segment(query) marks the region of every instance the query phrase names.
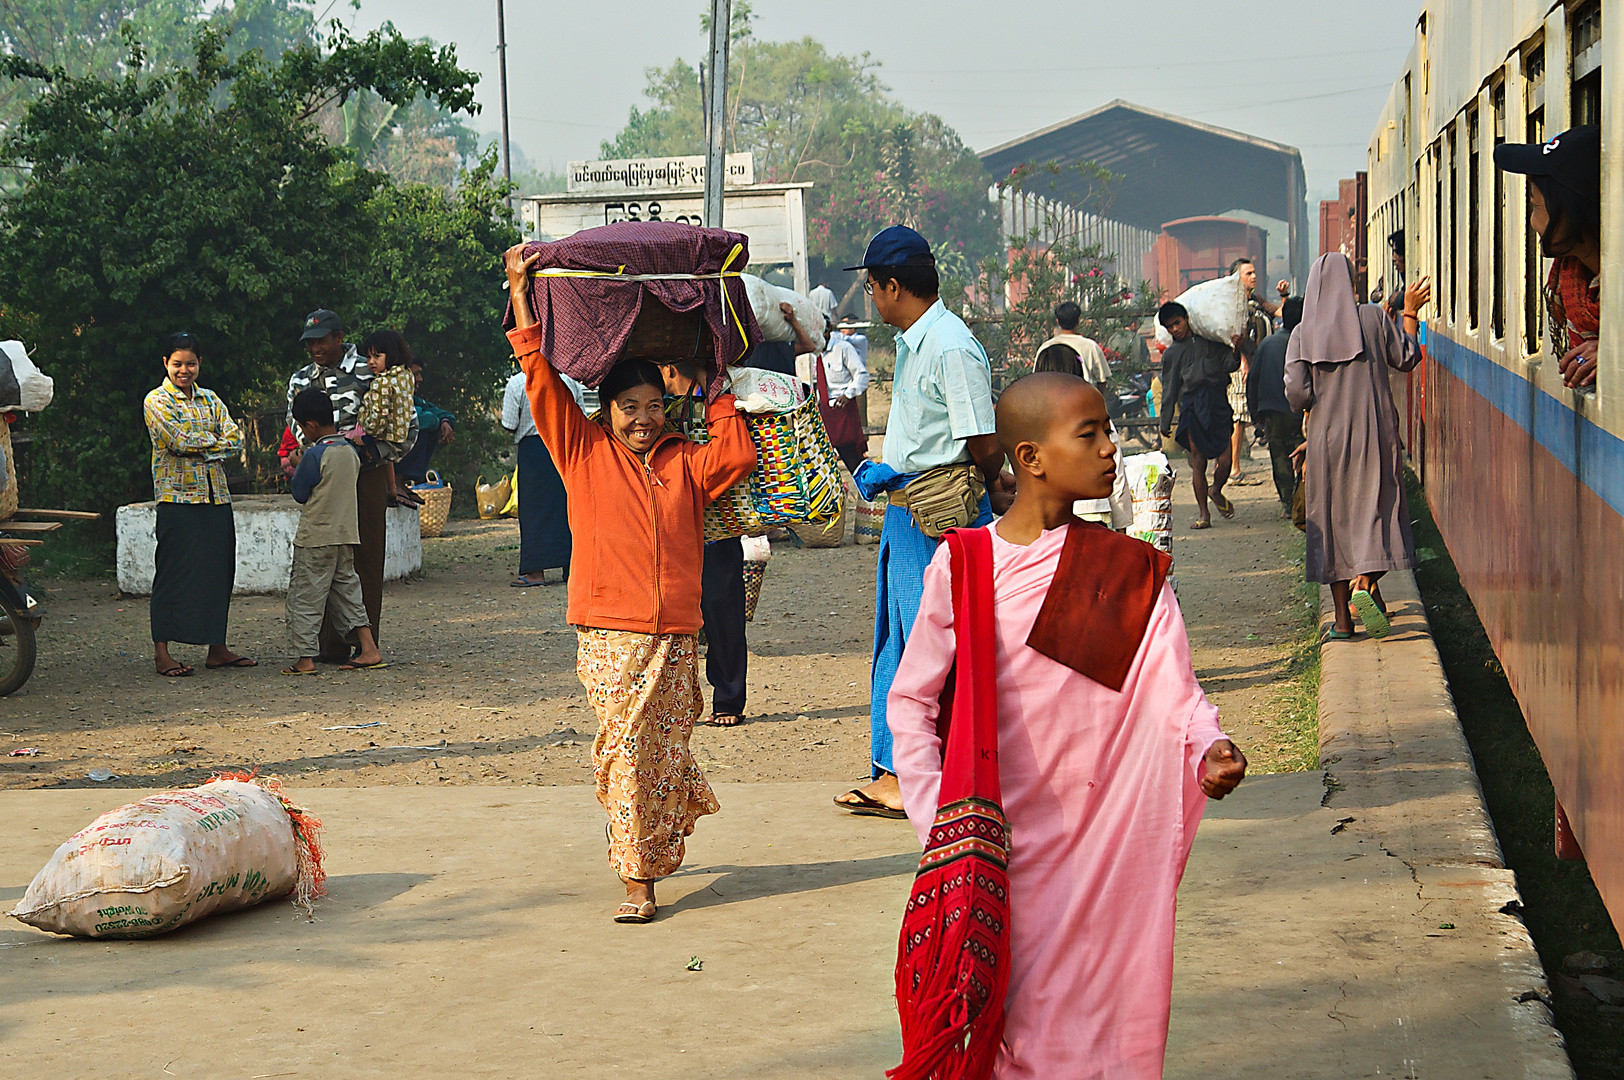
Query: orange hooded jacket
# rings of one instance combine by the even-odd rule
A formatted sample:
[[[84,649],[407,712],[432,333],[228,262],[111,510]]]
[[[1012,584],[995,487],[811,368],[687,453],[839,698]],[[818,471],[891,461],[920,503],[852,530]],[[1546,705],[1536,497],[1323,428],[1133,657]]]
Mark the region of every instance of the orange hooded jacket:
[[[703,554],[702,508],[751,472],[757,463],[754,443],[731,395],[722,395],[706,409],[710,441],[701,447],[676,432],[663,435],[643,459],[611,434],[606,423],[588,420],[540,349],[540,328],[534,326],[507,332],[516,358],[526,376],[526,389],[537,430],[560,473],[568,496],[568,516],[572,539],[567,618],[574,626],[658,634],[697,634],[701,625],[700,603]]]

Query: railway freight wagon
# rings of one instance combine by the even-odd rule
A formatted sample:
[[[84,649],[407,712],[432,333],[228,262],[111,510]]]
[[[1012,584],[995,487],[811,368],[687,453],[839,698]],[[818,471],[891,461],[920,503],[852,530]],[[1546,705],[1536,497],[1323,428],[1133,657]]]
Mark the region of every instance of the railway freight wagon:
[[[1414,45],[1368,145],[1370,276],[1395,277],[1388,237],[1402,234],[1404,280],[1431,276],[1434,302],[1423,315],[1427,363],[1394,381],[1413,463],[1423,478],[1430,506],[1537,742],[1566,815],[1614,921],[1624,931],[1624,526],[1624,98],[1624,0],[1438,0],[1427,5],[1416,25]],[[1525,181],[1493,168],[1493,147],[1500,142],[1541,142],[1581,122],[1602,126],[1602,330],[1596,386],[1590,392],[1564,389],[1544,316],[1543,288],[1549,266],[1527,224]]]

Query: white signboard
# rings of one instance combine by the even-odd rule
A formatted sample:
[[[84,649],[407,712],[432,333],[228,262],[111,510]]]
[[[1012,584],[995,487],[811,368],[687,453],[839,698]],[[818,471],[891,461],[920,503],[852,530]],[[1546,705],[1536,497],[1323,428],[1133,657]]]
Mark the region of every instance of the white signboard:
[[[557,240],[587,229],[623,221],[665,221],[704,227],[703,195],[699,191],[635,196],[580,194],[531,196],[524,199],[520,212],[527,235],[537,240]],[[749,239],[749,261],[756,265],[792,265],[796,290],[805,294],[810,288],[806,257],[804,190],[811,184],[794,184],[727,190],[724,195],[724,228],[745,234]]]
[[[566,191],[573,194],[627,194],[651,191],[691,189],[703,191],[707,160],[702,156],[674,156],[665,158],[633,159],[605,161],[571,161],[567,165]],[[726,174],[724,182],[727,187],[748,186],[755,184],[752,152],[725,155]]]

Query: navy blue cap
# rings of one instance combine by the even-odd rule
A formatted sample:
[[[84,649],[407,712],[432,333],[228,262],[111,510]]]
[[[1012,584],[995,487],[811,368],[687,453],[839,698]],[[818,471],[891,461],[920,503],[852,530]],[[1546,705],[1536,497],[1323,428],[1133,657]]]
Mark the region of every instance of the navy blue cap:
[[[848,271],[876,268],[890,268],[912,266],[934,266],[935,260],[928,243],[922,235],[907,226],[893,225],[877,233],[868,244],[863,260],[860,264],[843,268]]]
[[[300,340],[305,341],[322,338],[342,329],[342,323],[337,313],[327,309],[319,309],[306,316]]]

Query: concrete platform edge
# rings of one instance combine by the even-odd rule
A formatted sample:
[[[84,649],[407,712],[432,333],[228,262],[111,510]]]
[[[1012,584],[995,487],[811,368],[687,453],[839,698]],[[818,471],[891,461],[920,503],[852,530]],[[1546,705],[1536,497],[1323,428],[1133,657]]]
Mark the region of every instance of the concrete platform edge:
[[[1501,1003],[1500,1021],[1510,1026],[1523,1057],[1502,1074],[1542,1080],[1570,1080],[1575,1076],[1560,1032],[1555,1028],[1546,973],[1520,915],[1521,903],[1514,872],[1506,867],[1413,574],[1405,571],[1389,573],[1382,581],[1394,631],[1384,640],[1356,639],[1322,644],[1318,711],[1322,767],[1326,786],[1324,806],[1358,812],[1344,821],[1349,832],[1364,833],[1409,868],[1422,901],[1437,902],[1436,911],[1460,913],[1454,922],[1489,926],[1506,939],[1495,972],[1503,987],[1493,997]],[[1321,588],[1321,636],[1333,622],[1329,589]]]

